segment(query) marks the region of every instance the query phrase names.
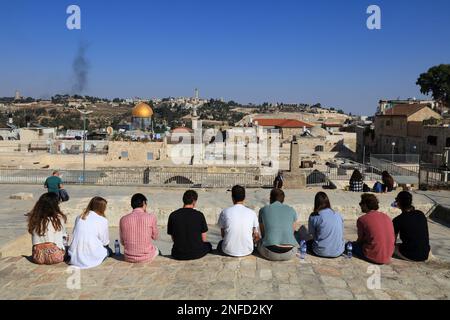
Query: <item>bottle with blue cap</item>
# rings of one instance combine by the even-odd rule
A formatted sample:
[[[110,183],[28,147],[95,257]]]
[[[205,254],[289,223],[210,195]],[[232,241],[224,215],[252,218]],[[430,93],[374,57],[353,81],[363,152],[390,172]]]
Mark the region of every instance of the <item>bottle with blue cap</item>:
[[[299,252],[299,256],[301,260],[305,259],[306,258],[307,248],[306,241],[304,240],[303,239],[300,243]]]
[[[352,257],[352,249],[353,251],[352,243],[353,242],[349,241],[346,246],[346,250],[347,258],[351,259]]]

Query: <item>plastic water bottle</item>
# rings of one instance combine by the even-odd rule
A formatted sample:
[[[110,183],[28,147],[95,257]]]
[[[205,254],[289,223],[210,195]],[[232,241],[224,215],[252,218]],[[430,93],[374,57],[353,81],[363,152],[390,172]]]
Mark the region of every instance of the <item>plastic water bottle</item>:
[[[348,242],[346,246],[346,248],[347,258],[351,259],[352,257],[352,242]]]
[[[302,260],[306,258],[307,248],[306,241],[302,240],[300,243],[299,254],[301,260],[302,258]]]
[[[120,251],[120,244],[118,240],[115,240],[115,245],[114,243],[115,251],[115,255],[118,256],[121,254]]]
[[[69,236],[67,235],[63,237],[63,243],[64,247],[69,247]]]

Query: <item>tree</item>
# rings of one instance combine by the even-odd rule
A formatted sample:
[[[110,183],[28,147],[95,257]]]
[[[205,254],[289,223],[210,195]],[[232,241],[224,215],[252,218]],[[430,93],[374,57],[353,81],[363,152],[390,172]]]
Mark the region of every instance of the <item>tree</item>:
[[[421,93],[427,95],[431,94],[433,98],[437,101],[441,103],[446,107],[450,107],[450,64],[441,64],[441,65],[430,68],[427,72],[420,75],[416,83],[420,88]]]

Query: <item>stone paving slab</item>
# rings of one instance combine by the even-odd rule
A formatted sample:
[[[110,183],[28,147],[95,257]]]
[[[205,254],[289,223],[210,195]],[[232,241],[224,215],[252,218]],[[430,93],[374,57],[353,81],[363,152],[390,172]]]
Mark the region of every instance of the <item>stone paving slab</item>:
[[[394,259],[392,264],[377,267],[356,258],[349,259],[342,257],[335,259],[325,259],[309,256],[304,261],[297,259],[286,262],[273,262],[254,256],[239,258],[223,257],[212,253],[202,259],[194,261],[177,261],[170,258],[171,240],[161,229],[161,239],[156,242],[164,256],[159,256],[152,263],[130,264],[115,258],[109,258],[99,267],[81,271],[80,289],[72,290],[67,288],[67,283],[71,284],[71,273],[67,271],[69,266],[63,263],[55,266],[39,266],[30,262],[29,258],[20,256],[0,259],[0,299],[65,299],[72,300],[111,299],[126,300],[183,299],[190,300],[217,299],[221,300],[248,299],[274,300],[344,299],[359,300],[450,299],[450,260],[444,260],[440,254],[423,263],[415,263]],[[381,288],[372,290],[367,285],[368,279],[379,271]],[[356,238],[356,230],[353,223],[346,222],[346,239]],[[219,239],[217,227],[211,226],[208,239],[216,246]],[[110,235],[113,240],[118,234],[118,228],[111,228]],[[449,230],[442,228],[442,236],[449,237]],[[449,251],[449,240],[445,250]]]
[[[0,299],[100,299],[137,300],[170,299],[218,299],[222,300],[239,299],[256,299],[267,300],[290,299],[391,299],[395,300],[412,299],[450,299],[450,264],[434,261],[423,263],[412,263],[394,259],[392,265],[380,266],[381,284],[380,289],[369,289],[366,283],[372,274],[367,272],[370,264],[355,258],[349,259],[342,257],[335,259],[325,259],[309,256],[303,262],[297,259],[287,262],[270,262],[255,256],[240,258],[223,257],[218,255],[209,255],[197,261],[181,262],[160,255],[154,262],[135,265],[114,259],[108,259],[98,268],[80,271],[81,288],[72,290],[67,287],[67,282],[72,283],[65,264],[54,266],[37,266],[22,257],[0,259]]]

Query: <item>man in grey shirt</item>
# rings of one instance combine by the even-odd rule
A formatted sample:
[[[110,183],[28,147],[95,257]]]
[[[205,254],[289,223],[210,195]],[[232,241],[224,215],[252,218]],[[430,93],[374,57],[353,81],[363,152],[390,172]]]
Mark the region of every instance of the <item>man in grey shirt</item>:
[[[294,236],[295,227],[295,223],[297,220],[297,214],[293,208],[287,205],[283,204],[285,197],[284,192],[280,189],[272,189],[270,196],[270,204],[262,208],[259,212],[259,222],[262,239],[258,246],[258,252],[266,259],[274,261],[284,261],[289,260],[295,257],[297,242]]]

